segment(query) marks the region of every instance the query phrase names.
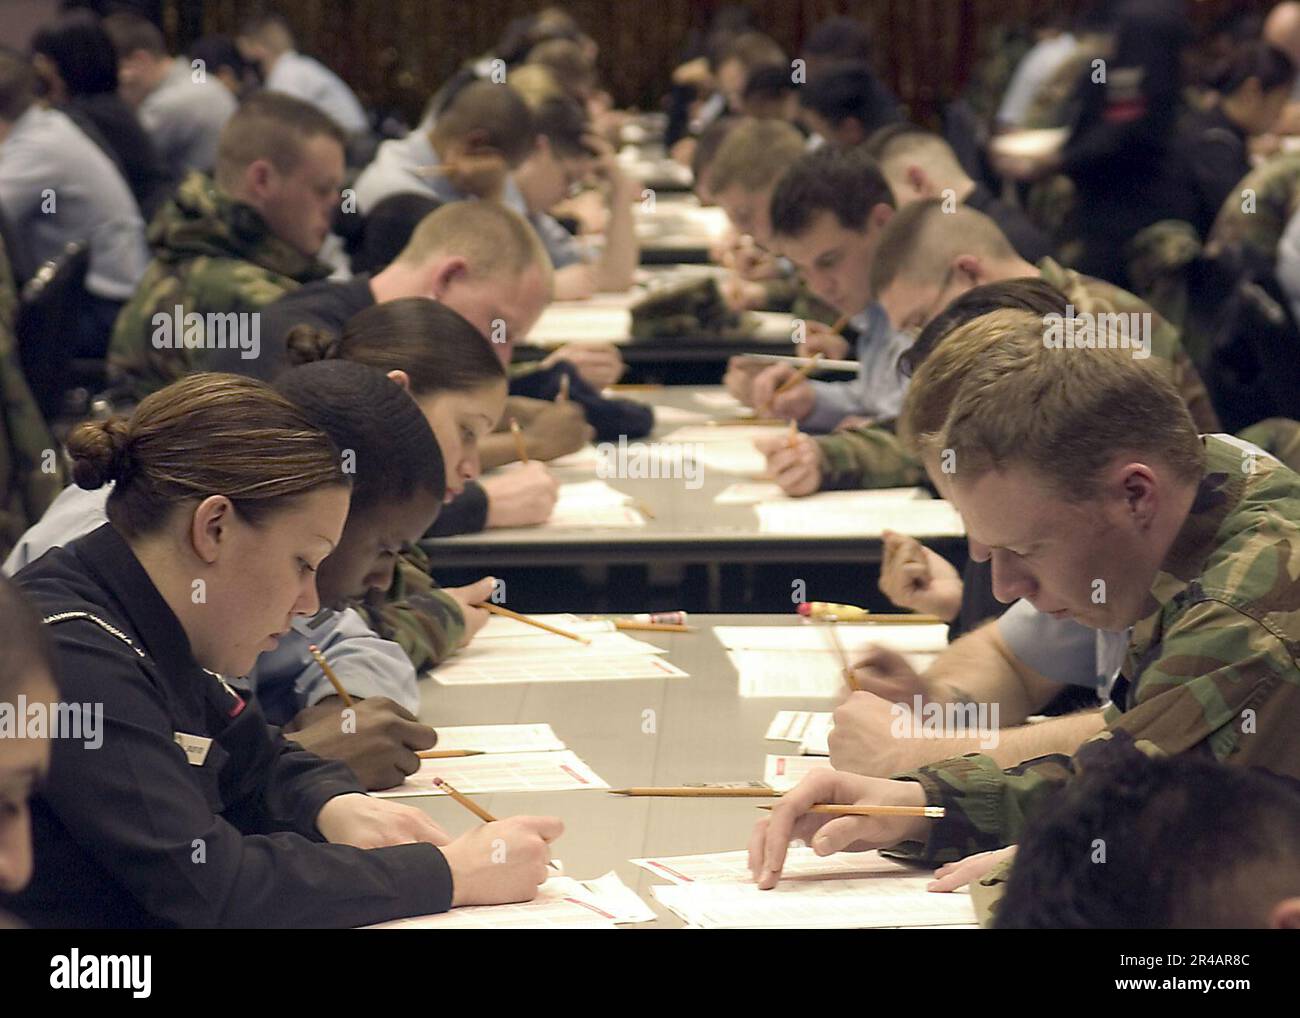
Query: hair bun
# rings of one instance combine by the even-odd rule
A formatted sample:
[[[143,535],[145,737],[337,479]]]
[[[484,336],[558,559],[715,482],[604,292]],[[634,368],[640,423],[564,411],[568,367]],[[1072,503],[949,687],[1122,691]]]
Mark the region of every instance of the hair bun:
[[[339,338],[332,333],[306,324],[299,324],[290,329],[285,338],[286,357],[289,363],[294,366],[338,358],[340,342]]]
[[[120,480],[127,471],[129,456],[130,430],[127,418],[119,416],[103,421],[87,421],[77,426],[68,438],[67,445],[68,453],[73,462],[73,479],[80,488],[91,490],[99,488],[108,482]]]

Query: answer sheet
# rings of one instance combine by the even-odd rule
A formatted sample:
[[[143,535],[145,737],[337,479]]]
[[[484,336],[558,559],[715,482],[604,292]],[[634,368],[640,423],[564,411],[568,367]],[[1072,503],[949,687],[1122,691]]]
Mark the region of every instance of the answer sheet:
[[[435,778],[441,778],[466,795],[502,792],[607,789],[611,787],[572,751],[502,753],[472,757],[421,760],[420,769],[395,788],[369,793],[377,797],[407,797],[447,794],[433,784]]]
[[[808,774],[816,770],[831,770],[828,758],[817,756],[787,755],[778,755],[768,754],[765,761],[764,783],[777,792],[783,793],[793,788]]]
[[[877,852],[844,852],[822,857],[806,846],[793,846],[788,850],[781,880],[874,875],[906,877],[923,877],[926,883],[932,878],[930,869],[914,867],[882,856]],[[746,850],[682,856],[632,859],[632,863],[675,884],[690,884],[704,882],[752,882]]]
[[[833,714],[828,712],[792,711],[778,711],[767,731],[765,738],[769,740],[798,742],[800,755],[829,756],[828,736],[833,724]]]
[[[868,505],[847,505],[843,500],[826,498],[825,493],[802,498],[763,502],[755,505],[761,533],[839,535],[876,537],[886,529],[917,537],[959,537],[965,534],[960,516],[949,502],[937,499],[897,500],[880,500]]]
[[[611,871],[601,878],[582,882],[568,877],[553,877],[540,886],[537,898],[530,902],[502,905],[460,907],[441,914],[406,918],[373,925],[365,929],[560,929],[612,929],[618,924],[649,922],[657,919],[656,913]]]
[[[440,726],[436,728],[438,739],[435,750],[477,750],[483,753],[509,753],[559,751],[568,748],[557,736],[548,723],[528,724],[475,725],[467,726]]]

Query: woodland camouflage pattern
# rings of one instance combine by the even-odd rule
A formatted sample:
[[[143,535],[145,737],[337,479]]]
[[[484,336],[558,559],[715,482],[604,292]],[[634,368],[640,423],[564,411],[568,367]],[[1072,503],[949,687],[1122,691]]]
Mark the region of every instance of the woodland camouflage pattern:
[[[400,554],[391,587],[353,605],[380,636],[399,644],[419,673],[439,664],[460,646],[465,632],[463,613],[457,601],[437,586],[430,576],[430,562],[425,552],[412,546]]]
[[[1037,263],[1041,278],[1062,292],[1077,313],[1151,313],[1151,360],[1167,368],[1200,432],[1218,432],[1221,426],[1201,378],[1180,343],[1177,331],[1138,297],[1114,285],[1065,268],[1049,257]],[[892,426],[873,426],[820,437],[817,441],[822,463],[822,489],[899,487],[925,483],[925,473],[892,433]]]
[[[1201,438],[1206,452],[1206,470],[1190,512],[1151,587],[1144,615],[1135,625],[1113,699],[1105,714],[1107,726],[1168,755],[1195,751],[1232,765],[1259,767],[1300,779],[1300,742],[1295,736],[1300,712],[1300,510],[1300,475],[1263,457],[1248,458],[1241,448],[1210,436]],[[948,816],[934,823],[928,843],[899,846],[901,854],[938,862],[949,861],[1016,842],[1025,820],[1075,773],[1076,759],[1063,755],[1044,756],[1004,771],[986,756],[971,754],[895,776],[923,784],[928,804],[945,806]]]
[[[1263,263],[1271,265],[1275,262],[1277,248],[1288,221],[1300,206],[1300,152],[1275,156],[1249,172],[1227,197],[1215,220],[1206,243],[1207,253],[1214,254],[1236,248],[1246,249]],[[1244,193],[1254,191],[1254,211],[1246,212]]]
[[[155,349],[152,343],[154,314],[162,312],[171,317],[179,304],[185,313],[253,313],[303,283],[327,277],[331,269],[274,236],[258,211],[223,194],[204,174],[190,173],[151,222],[146,236],[155,255],[135,292],[117,318],[109,346],[109,379],[137,400],[187,374],[206,368],[204,349]]]

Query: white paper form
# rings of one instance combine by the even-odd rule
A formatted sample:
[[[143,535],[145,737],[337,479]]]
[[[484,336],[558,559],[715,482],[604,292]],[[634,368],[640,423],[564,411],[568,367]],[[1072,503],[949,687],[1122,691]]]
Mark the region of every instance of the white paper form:
[[[611,929],[617,924],[648,922],[658,918],[654,911],[612,872],[594,880],[579,881],[566,877],[553,877],[540,886],[537,898],[530,902],[504,905],[460,907],[441,914],[400,919],[365,927],[369,929],[536,929],[540,928]]]
[[[895,488],[849,491],[824,492],[814,496],[793,497],[785,494],[778,484],[770,482],[738,482],[730,485],[714,498],[715,504],[754,505],[778,502],[806,504],[809,497],[816,497],[815,505],[839,504],[848,512],[860,511],[868,512],[883,502],[913,502],[919,500],[932,500],[928,492],[920,487]]]
[[[594,789],[608,789],[609,785],[573,752],[567,751],[489,754],[475,757],[422,760],[420,769],[395,788],[369,794],[378,797],[401,797],[447,794],[434,784],[434,779],[440,777],[465,795],[504,792],[551,791]]]
[[[838,655],[829,649],[821,652],[801,650],[795,651],[752,650],[746,651],[729,651],[727,656],[738,674],[738,694],[744,698],[836,698],[846,695],[848,691]],[[920,653],[902,653],[903,657],[914,670],[921,672],[930,666],[936,655]]]
[[[569,454],[546,461],[548,467],[555,468],[586,469],[596,470],[603,460],[594,444],[588,444]]]
[[[879,536],[886,529],[917,537],[957,537],[965,534],[960,516],[950,503],[940,499],[882,500],[867,505],[849,506],[843,500],[826,499],[820,494],[802,498],[759,503],[755,506],[761,533]]]
[[[822,857],[806,846],[792,846],[788,850],[781,881],[816,878],[880,876],[906,878],[920,878],[923,886],[932,879],[930,870],[916,868],[882,856],[877,852],[842,852]],[[683,885],[704,882],[752,882],[746,850],[670,857],[656,857],[630,860],[633,864],[675,884]]]
[[[692,397],[694,401],[714,411],[734,411],[738,412],[744,408],[743,404],[724,389],[720,389],[693,393]]]
[[[783,793],[795,787],[808,774],[816,770],[831,770],[828,759],[820,756],[780,755],[769,754],[766,758],[764,772],[764,783],[777,792]]]
[[[573,644],[574,650],[546,645],[545,651],[531,650],[527,654],[501,653],[478,657],[470,655],[473,645],[465,649],[465,655],[456,657],[432,670],[433,680],[442,685],[480,685],[495,684],[659,679],[688,677],[686,672],[657,656],[661,651],[655,647],[655,653],[607,653],[602,650],[603,643],[594,638],[588,648]],[[627,634],[608,634],[613,637]]]
[[[435,750],[477,750],[483,753],[512,753],[558,751],[566,749],[566,745],[558,738],[549,724],[537,723],[531,724],[474,725],[470,726],[441,726],[437,727],[438,739]]]
[[[474,644],[485,640],[508,639],[523,637],[547,636],[556,639],[567,639],[546,632],[519,620],[506,616],[492,615],[475,636]],[[531,614],[530,618],[567,631],[589,636],[598,633],[615,631],[615,625],[612,621],[603,619],[584,619],[572,614]]]
[[[601,479],[560,485],[557,501],[550,516],[542,526],[546,528],[584,528],[588,527],[627,528],[644,527],[646,522],[644,516],[628,504],[632,500],[631,496],[617,490]]]
[[[801,743],[811,726],[824,723],[829,727],[833,715],[829,712],[817,712],[794,710],[778,710],[764,735],[767,740]]]
[[[555,656],[588,660],[602,656],[661,655],[666,653],[665,649],[618,631],[583,634],[590,643],[582,644],[566,637],[532,628],[529,634],[503,639],[495,639],[481,643],[477,640],[458,651],[448,664],[461,663],[476,663],[489,664],[520,660],[536,661],[539,654],[544,654],[549,661]],[[448,665],[444,664],[434,671],[435,676]]]
[[[806,622],[795,626],[714,626],[713,633],[726,649],[748,651],[799,651],[823,653],[834,650],[829,629],[834,624],[836,635],[851,661],[872,645],[880,645],[900,653],[939,653],[947,647],[947,624],[898,623],[836,623]]]
[[[926,891],[910,878],[861,878],[781,881],[771,890],[761,890],[752,882],[703,882],[686,885],[656,885],[651,890],[657,899],[686,922],[704,928],[881,928],[975,924],[975,913],[968,892],[936,893]]]

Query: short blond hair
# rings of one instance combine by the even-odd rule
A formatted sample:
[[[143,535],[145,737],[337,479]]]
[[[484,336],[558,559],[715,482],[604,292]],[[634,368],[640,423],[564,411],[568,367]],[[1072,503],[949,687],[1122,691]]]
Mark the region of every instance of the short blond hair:
[[[705,172],[710,191],[715,195],[736,184],[748,192],[756,192],[776,183],[780,178],[804,153],[805,145],[802,135],[790,124],[774,119],[746,119],[729,129]]]
[[[517,278],[535,265],[541,269],[549,287],[552,275],[551,260],[537,233],[522,215],[496,201],[480,199],[449,203],[426,215],[416,227],[406,245],[395,260],[408,266],[420,264],[437,255],[453,255],[465,258],[473,275]]]
[[[1019,464],[1048,479],[1056,491],[1070,502],[1096,497],[1101,473],[1119,450],[1132,450],[1162,462],[1183,480],[1196,480],[1204,469],[1204,454],[1197,430],[1181,396],[1157,363],[1133,358],[1131,351],[1117,348],[1057,348],[1044,341],[1048,327],[1042,316],[1019,310],[995,310],[950,333],[918,369],[910,384],[898,428],[905,445],[916,455],[950,454],[958,475],[965,481]]]

